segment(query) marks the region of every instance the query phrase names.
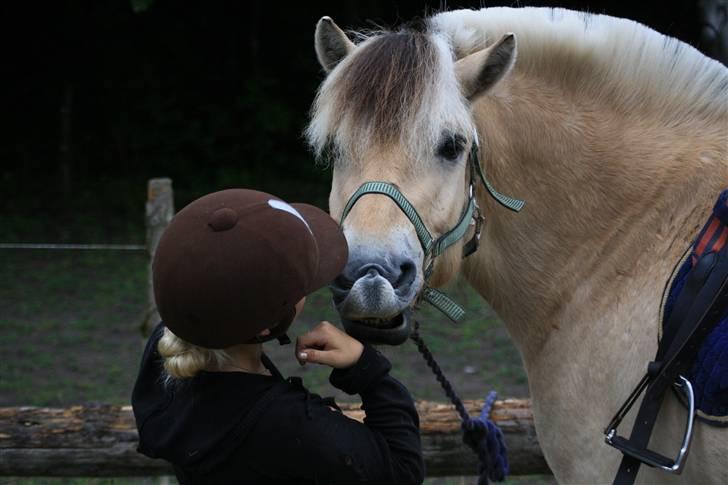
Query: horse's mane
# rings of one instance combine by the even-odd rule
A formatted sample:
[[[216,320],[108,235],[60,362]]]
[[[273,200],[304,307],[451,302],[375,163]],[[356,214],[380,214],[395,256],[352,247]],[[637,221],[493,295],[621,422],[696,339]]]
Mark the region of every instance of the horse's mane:
[[[522,8],[490,8],[441,12],[414,25],[406,25],[397,30],[353,33],[358,40],[356,50],[344,59],[322,84],[312,109],[312,118],[305,134],[318,156],[331,147],[339,159],[352,159],[352,152],[365,150],[374,142],[385,144],[399,137],[415,158],[426,157],[437,143],[443,129],[465,134],[473,132],[472,122],[451,66],[453,58],[458,59],[490,45],[507,32],[515,32],[518,44],[517,70],[564,85],[569,92],[582,92],[595,101],[602,100],[611,109],[627,112],[647,112],[676,124],[686,120],[724,121],[728,115],[728,69],[690,46],[630,20],[563,9],[526,7]]]
[[[681,117],[724,118],[728,115],[728,69],[720,63],[705,56],[688,44],[661,34],[637,22],[625,19],[558,8],[498,8],[441,12],[430,19],[431,24],[448,38],[458,58],[487,46],[508,32],[516,32],[518,47],[516,68],[568,84],[570,89],[584,90],[593,96],[606,97],[615,109],[635,110],[641,107],[659,110],[674,121]]]

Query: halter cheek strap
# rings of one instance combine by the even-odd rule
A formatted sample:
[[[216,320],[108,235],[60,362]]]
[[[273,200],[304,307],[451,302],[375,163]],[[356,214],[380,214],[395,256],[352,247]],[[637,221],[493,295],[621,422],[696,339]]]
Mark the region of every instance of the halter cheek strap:
[[[477,146],[474,142],[474,149],[475,153],[472,155],[475,159],[475,163],[471,164],[485,188],[494,200],[504,207],[514,212],[520,212],[525,205],[525,201],[507,196],[497,191],[486,178],[481,166],[477,159]]]
[[[474,188],[476,174],[490,195],[501,205],[515,212],[519,212],[526,202],[503,195],[495,190],[487,180],[481,168],[478,156],[477,136],[469,154],[469,175],[468,200],[458,221],[453,228],[436,238],[433,237],[415,208],[395,184],[382,181],[369,181],[361,185],[350,198],[344,208],[340,221],[340,226],[361,197],[370,194],[379,194],[388,196],[405,215],[414,228],[423,251],[423,260],[427,266],[423,270],[425,282],[420,298],[431,304],[455,322],[461,319],[465,313],[464,309],[440,291],[430,288],[427,284],[433,272],[435,258],[464,237],[471,225],[476,226],[473,236],[463,247],[463,259],[475,252],[478,247],[483,218],[478,207]]]

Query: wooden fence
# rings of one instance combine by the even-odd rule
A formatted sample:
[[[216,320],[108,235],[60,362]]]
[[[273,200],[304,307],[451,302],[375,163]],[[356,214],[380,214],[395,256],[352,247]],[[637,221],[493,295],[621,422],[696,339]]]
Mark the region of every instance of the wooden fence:
[[[94,405],[80,405],[65,408],[21,407],[0,407],[0,476],[139,476],[168,475],[173,473],[170,465],[161,460],[152,460],[136,452],[138,437],[130,406]],[[420,416],[424,455],[428,476],[474,475],[477,467],[475,454],[462,443],[459,417],[450,404],[422,401],[417,404]],[[550,473],[537,440],[529,399],[506,399],[495,403],[491,417],[503,430],[508,450],[512,475],[520,475]],[[147,247],[150,263],[160,237],[174,213],[171,179],[151,179],[148,185],[148,199],[146,207]],[[149,303],[142,327],[146,334],[159,320],[153,301],[150,266],[149,271]],[[343,404],[342,408],[348,416],[361,421],[364,415],[357,404]],[[483,401],[465,401],[466,406],[471,414],[479,413]]]
[[[19,407],[0,408],[0,476],[145,476],[174,474],[166,461],[150,459],[136,452],[138,436],[130,406],[97,405],[62,408]],[[427,476],[473,475],[477,469],[475,456],[462,442],[459,419],[452,406],[434,402],[418,402]],[[512,475],[550,473],[535,435],[529,400],[510,399],[496,402],[491,417],[503,430],[508,448]],[[342,404],[342,408],[348,416],[360,420],[365,416],[357,404]],[[477,413],[482,405],[482,401],[465,401],[470,413]]]

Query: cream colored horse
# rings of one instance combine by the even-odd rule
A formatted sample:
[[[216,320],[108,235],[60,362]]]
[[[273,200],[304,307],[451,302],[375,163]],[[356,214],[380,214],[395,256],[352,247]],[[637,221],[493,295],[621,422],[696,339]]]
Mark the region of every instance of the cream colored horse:
[[[447,11],[403,30],[360,36],[356,45],[326,16],[316,26],[316,52],[327,74],[314,105],[307,138],[318,153],[331,156],[334,170],[329,210],[338,218],[348,198],[364,181],[379,180],[395,183],[418,210],[429,230],[438,236],[455,224],[466,201],[467,155],[477,131],[482,166],[497,189],[528,201],[520,215],[501,208],[480,187],[476,195],[486,219],[480,250],[463,261],[457,244],[437,260],[432,285],[443,285],[459,273],[496,309],[520,350],[528,375],[538,436],[549,465],[561,483],[610,483],[622,455],[605,444],[602,430],[644,372],[656,349],[661,291],[673,267],[706,218],[719,191],[728,186],[728,69],[689,46],[628,20],[562,10],[489,8],[478,11]],[[335,301],[349,332],[401,344],[409,332],[408,312],[423,286],[423,254],[412,225],[387,196],[367,195],[358,202],[343,225],[352,250],[348,266],[334,286]],[[642,467],[638,479],[645,483],[728,483],[728,430],[698,424],[686,470],[678,477]],[[686,420],[685,411],[670,393],[666,400],[650,446],[669,455],[676,454]],[[629,434],[630,420],[619,431]]]

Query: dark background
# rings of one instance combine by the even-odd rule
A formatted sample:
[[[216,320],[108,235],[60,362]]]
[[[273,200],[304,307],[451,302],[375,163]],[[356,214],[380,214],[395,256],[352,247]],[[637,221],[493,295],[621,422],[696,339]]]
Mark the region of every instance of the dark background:
[[[315,89],[323,76],[313,49],[314,26],[319,16],[330,15],[344,29],[389,26],[444,8],[443,2],[365,0],[277,2],[272,1],[98,0],[92,1],[24,2],[22,7],[2,7],[9,35],[8,55],[4,60],[5,81],[3,115],[6,119],[0,150],[0,242],[26,241],[61,242],[140,242],[143,237],[143,207],[146,179],[160,175],[173,178],[178,208],[205,192],[235,186],[257,187],[289,199],[308,200],[325,207],[330,171],[316,166],[301,137]],[[503,5],[562,6],[634,19],[701,48],[698,2],[690,0],[658,1],[621,2],[597,1],[447,2],[447,9]]]

